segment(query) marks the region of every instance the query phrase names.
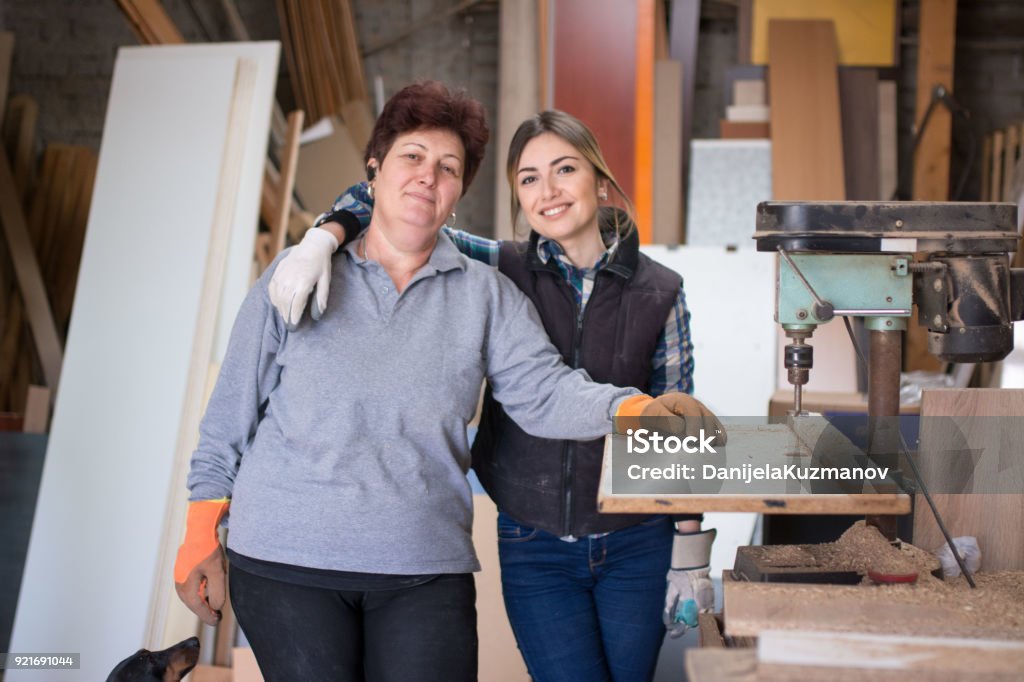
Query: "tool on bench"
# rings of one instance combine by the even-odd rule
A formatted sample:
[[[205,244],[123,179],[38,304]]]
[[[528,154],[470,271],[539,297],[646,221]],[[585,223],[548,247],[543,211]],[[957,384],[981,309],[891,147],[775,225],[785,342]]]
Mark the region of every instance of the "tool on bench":
[[[813,348],[807,343],[818,326],[842,316],[859,357],[864,357],[853,335],[849,317],[861,317],[870,333],[868,409],[870,454],[905,454],[939,525],[968,580],[973,582],[952,542],[899,429],[884,418],[898,417],[902,335],[915,303],[918,307],[919,324],[928,328],[928,350],[946,362],[986,362],[1004,359],[1013,348],[1013,322],[1024,318],[1024,269],[1011,268],[1008,254],[1018,249],[1017,210],[1015,204],[942,202],[764,202],[758,205],[755,238],[758,251],[779,252],[775,319],[791,342],[785,346],[784,361],[794,392],[793,416],[802,416],[802,390],[813,367]],[[891,526],[893,536],[895,526],[878,519],[879,527]],[[924,254],[927,260],[915,262],[915,254]]]

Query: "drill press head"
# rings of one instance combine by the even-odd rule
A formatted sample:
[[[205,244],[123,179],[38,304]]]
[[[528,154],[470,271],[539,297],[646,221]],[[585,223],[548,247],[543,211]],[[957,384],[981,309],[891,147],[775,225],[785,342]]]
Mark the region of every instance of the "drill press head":
[[[763,202],[757,208],[756,249],[781,253],[777,286],[776,320],[794,342],[786,346],[785,361],[791,383],[798,387],[806,383],[812,361],[806,342],[818,324],[828,323],[834,316],[864,317],[869,329],[892,331],[904,329],[914,303],[919,306],[919,324],[928,328],[930,351],[947,362],[995,361],[1004,358],[1013,348],[1012,322],[1024,318],[1024,270],[1011,269],[1008,254],[1018,247],[1016,206],[1012,204],[941,202]],[[924,254],[926,260],[914,262],[914,254]]]

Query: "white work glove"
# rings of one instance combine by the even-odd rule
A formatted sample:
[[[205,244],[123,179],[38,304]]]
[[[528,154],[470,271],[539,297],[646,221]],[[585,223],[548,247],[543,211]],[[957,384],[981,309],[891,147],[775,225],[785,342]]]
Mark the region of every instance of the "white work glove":
[[[667,575],[667,589],[663,619],[671,637],[676,638],[682,636],[689,628],[697,626],[697,614],[701,612],[711,612],[714,607],[714,587],[709,577],[710,557],[711,548],[716,536],[716,529],[691,533],[675,533],[673,544],[671,567]]]
[[[972,575],[979,570],[981,563],[981,551],[976,538],[972,536],[953,537],[953,543],[968,569]],[[948,544],[944,544],[934,552],[940,561],[945,578],[954,578],[962,574],[958,563],[952,553]]]
[[[292,248],[278,264],[268,287],[268,292],[272,303],[279,312],[290,330],[294,330],[298,324],[314,286],[316,287],[316,295],[311,304],[311,317],[318,321],[326,307],[328,298],[331,274],[331,259],[339,244],[336,238],[326,230],[314,227],[308,230],[300,243]]]

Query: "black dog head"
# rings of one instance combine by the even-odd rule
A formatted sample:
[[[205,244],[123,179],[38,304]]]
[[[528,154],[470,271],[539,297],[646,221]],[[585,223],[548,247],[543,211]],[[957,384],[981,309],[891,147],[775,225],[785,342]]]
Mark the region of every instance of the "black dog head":
[[[194,636],[162,651],[153,652],[142,649],[120,662],[108,676],[107,682],[178,682],[193,669],[198,659],[199,651],[199,640]]]

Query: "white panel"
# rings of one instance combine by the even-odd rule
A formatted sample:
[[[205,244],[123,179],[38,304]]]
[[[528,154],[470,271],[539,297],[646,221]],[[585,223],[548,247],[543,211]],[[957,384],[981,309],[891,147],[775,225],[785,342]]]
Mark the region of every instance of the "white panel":
[[[753,249],[756,245],[753,238],[756,226],[756,213],[757,203],[771,199],[771,143],[767,140],[728,139],[724,140],[693,140],[691,144],[690,178],[687,208],[686,244],[692,246],[719,246],[732,245],[744,249]]]
[[[774,259],[772,255],[753,251],[728,251],[724,248],[707,246],[685,246],[681,247],[645,246],[641,250],[655,260],[680,273],[683,277],[687,303],[691,313],[691,329],[695,361],[695,395],[717,414],[727,416],[758,416],[767,414],[768,404],[775,387],[775,368],[778,363],[774,318]]]
[[[186,495],[177,485],[174,459],[197,320],[204,298],[222,293],[201,291],[222,167],[228,118],[238,59],[249,47],[235,44],[215,55],[188,47],[125,48],[116,63],[63,371],[11,643],[11,651],[81,653],[80,671],[46,671],[46,680],[102,680],[118,661],[143,646],[161,552],[169,541],[163,537],[168,499]],[[246,201],[258,209],[259,177],[266,146],[271,90],[253,104],[262,138],[248,143],[230,249],[247,254],[244,272],[228,265],[228,285],[245,292],[256,221],[243,219]],[[7,671],[8,682],[40,679],[40,672]],[[276,79],[277,43],[262,46],[275,59],[272,70],[258,79]],[[237,305],[223,313],[233,319]]]

